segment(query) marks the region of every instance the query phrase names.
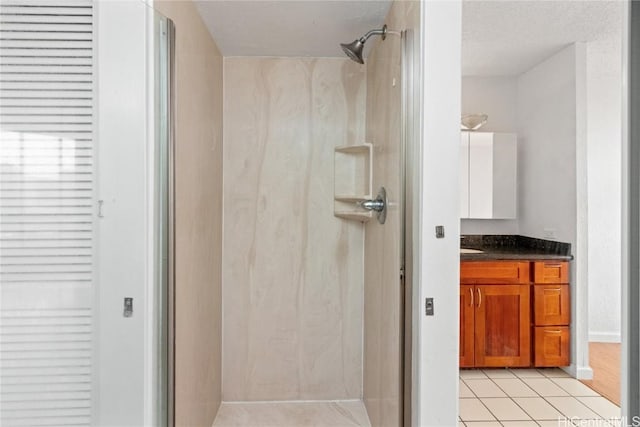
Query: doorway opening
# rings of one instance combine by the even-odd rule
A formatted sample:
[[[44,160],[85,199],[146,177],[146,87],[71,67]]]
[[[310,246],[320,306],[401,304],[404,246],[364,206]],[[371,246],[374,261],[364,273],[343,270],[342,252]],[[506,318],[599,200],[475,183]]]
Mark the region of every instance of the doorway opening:
[[[465,132],[467,146],[460,164],[467,184],[461,216],[462,248],[485,251],[481,254],[462,254],[461,281],[465,281],[465,265],[479,265],[482,260],[500,263],[528,262],[525,278],[520,283],[520,300],[511,302],[530,312],[519,320],[520,330],[478,327],[478,316],[484,316],[481,322],[495,322],[480,309],[465,310],[471,297],[461,294],[461,326],[469,325],[469,316],[476,316],[474,334],[461,335],[460,346],[475,349],[476,369],[461,370],[460,413],[462,421],[556,421],[560,419],[620,419],[620,343],[622,339],[622,242],[623,50],[625,2],[463,2],[462,115],[487,115],[478,129]],[[474,304],[478,306],[478,289],[489,305],[487,288],[493,279],[483,279],[474,271]],[[500,353],[510,341],[511,360],[482,359],[492,351]],[[515,189],[498,185],[515,164]],[[506,315],[507,297],[494,296],[493,303]],[[515,203],[515,213],[504,214],[504,203]],[[500,141],[508,136],[515,141],[515,156],[509,144]],[[506,287],[491,289],[501,296]],[[491,168],[479,168],[490,160]]]

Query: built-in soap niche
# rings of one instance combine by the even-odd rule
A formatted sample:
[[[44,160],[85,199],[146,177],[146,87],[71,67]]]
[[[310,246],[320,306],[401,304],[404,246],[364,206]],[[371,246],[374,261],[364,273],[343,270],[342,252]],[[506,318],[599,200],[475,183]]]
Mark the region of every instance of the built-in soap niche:
[[[335,147],[334,158],[334,216],[346,219],[365,222],[373,218],[373,212],[363,209],[358,203],[365,200],[373,199],[372,188],[372,145],[368,143],[357,145],[341,146]]]

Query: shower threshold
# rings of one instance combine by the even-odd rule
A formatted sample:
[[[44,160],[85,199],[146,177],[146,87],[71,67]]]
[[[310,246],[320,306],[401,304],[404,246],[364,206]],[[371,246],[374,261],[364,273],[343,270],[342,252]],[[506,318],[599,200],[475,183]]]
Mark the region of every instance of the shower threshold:
[[[222,402],[212,427],[348,427],[370,427],[371,425],[363,402],[358,400],[342,400],[340,401],[291,401],[281,402],[277,401],[257,402]]]

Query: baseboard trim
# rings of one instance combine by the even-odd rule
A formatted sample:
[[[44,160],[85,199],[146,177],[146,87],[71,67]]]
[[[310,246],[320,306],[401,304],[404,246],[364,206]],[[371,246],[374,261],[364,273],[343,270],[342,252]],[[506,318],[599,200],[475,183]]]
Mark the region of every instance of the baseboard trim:
[[[578,367],[574,364],[569,365],[571,366],[561,368],[573,377],[580,380],[589,380],[593,379],[593,369],[588,366],[584,366]]]
[[[575,378],[581,380],[592,380],[593,378],[593,370],[591,367],[587,366],[585,367],[578,367],[576,371],[576,375]]]
[[[621,343],[621,334],[613,332],[589,332],[589,342],[615,343]]]

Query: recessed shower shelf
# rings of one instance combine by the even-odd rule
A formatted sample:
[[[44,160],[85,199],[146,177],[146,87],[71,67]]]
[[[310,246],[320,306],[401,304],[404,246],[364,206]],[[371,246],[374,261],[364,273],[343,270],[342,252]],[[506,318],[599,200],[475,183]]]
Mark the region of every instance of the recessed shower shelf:
[[[334,198],[336,201],[351,202],[356,203],[372,199],[372,195],[335,195]]]
[[[356,154],[361,153],[366,153],[370,152],[371,148],[371,144],[367,143],[360,145],[348,145],[335,147],[335,152],[344,153]]]
[[[340,146],[335,148],[334,159],[334,216],[346,219],[365,222],[374,217],[372,213],[359,206],[359,202],[372,199],[372,144],[365,143],[358,145]]]
[[[345,219],[358,221],[365,222],[369,221],[373,216],[373,212],[363,212],[341,211],[335,211],[334,216]]]

